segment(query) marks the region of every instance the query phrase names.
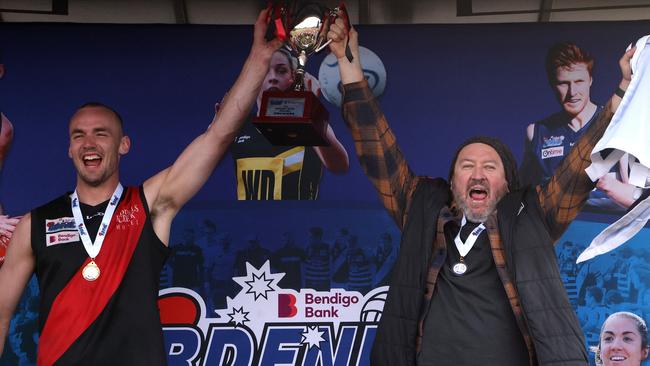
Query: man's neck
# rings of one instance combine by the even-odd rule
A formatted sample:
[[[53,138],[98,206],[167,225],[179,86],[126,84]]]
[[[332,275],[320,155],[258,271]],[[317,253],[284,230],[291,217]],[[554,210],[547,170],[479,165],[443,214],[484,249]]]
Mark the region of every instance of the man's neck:
[[[78,183],[76,189],[78,197],[80,202],[90,206],[94,206],[110,199],[112,194],[114,193],[119,181],[115,180],[114,182],[106,182],[98,186],[92,186],[82,183]]]
[[[589,122],[596,112],[597,111],[597,107],[594,103],[590,101],[580,113],[573,117],[569,123],[569,127],[574,131],[577,131],[584,127],[587,122]]]

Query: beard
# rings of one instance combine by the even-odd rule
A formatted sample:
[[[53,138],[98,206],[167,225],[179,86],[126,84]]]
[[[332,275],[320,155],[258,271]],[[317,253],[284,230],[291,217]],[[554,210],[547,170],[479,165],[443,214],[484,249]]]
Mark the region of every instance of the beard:
[[[507,185],[498,188],[492,193],[487,182],[485,179],[478,180],[476,179],[470,179],[467,186],[468,190],[464,192],[461,192],[452,188],[454,200],[457,206],[463,213],[469,222],[481,223],[486,221],[490,214],[495,211],[497,205],[500,200],[508,191]],[[469,187],[476,187],[479,186],[487,192],[489,193],[484,208],[478,211],[473,210],[468,201],[469,194]]]

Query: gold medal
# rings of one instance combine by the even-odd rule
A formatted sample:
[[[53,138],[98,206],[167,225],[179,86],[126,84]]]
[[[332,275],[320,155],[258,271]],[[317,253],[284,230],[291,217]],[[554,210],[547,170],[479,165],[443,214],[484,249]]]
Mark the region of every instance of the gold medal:
[[[88,281],[95,281],[100,275],[100,270],[99,268],[94,261],[95,260],[92,260],[83,268],[82,273],[83,278]]]
[[[80,204],[76,189],[71,196],[71,210],[73,214],[75,225],[84,248],[91,260],[82,270],[82,277],[89,282],[97,280],[100,275],[100,269],[94,261],[101,249],[104,240],[107,233],[114,213],[120,198],[123,192],[123,186],[118,182],[112,197],[108,204],[98,231],[95,240],[91,241],[90,237],[87,230],[80,207]]]

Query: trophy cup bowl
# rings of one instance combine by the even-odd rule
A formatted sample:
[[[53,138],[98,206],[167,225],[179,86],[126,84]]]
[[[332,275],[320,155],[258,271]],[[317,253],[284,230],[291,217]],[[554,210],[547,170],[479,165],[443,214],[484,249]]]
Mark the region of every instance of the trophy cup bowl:
[[[282,91],[263,91],[258,117],[253,118],[253,123],[271,144],[285,146],[330,146],[326,136],[329,116],[328,112],[319,99],[311,90],[305,90],[304,76],[307,58],[321,48],[325,41],[331,18],[332,12],[316,4],[308,4],[297,12],[297,16],[291,16],[296,19],[288,33],[285,45],[298,60],[298,64],[295,73],[295,80],[292,90]],[[286,8],[282,10],[286,15]]]

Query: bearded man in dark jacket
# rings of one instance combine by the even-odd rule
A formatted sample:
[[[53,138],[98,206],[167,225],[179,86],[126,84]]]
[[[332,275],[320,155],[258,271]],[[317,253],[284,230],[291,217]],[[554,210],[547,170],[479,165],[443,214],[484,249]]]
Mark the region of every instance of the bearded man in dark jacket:
[[[343,114],[352,134],[361,165],[376,188],[384,205],[402,231],[401,248],[390,283],[390,288],[376,336],[371,358],[373,365],[514,365],[587,365],[587,354],[580,325],[569,302],[560,277],[553,245],[581,209],[594,185],[583,170],[589,165],[592,148],[601,137],[622,98],[614,94],[597,121],[591,125],[544,187],[519,187],[515,160],[507,146],[493,138],[480,136],[469,139],[460,146],[451,164],[448,181],[417,176],[409,168],[383,115],[364,78],[359,59],[357,33],[346,29],[340,18],[329,30],[330,48],[337,57],[344,90]],[[623,91],[629,86],[631,49],[620,61],[623,78],[619,86]],[[348,43],[353,56],[351,61],[345,56]]]

